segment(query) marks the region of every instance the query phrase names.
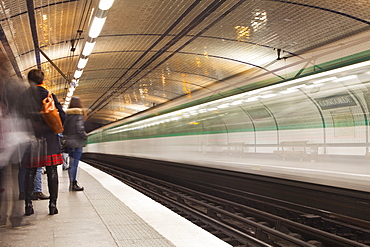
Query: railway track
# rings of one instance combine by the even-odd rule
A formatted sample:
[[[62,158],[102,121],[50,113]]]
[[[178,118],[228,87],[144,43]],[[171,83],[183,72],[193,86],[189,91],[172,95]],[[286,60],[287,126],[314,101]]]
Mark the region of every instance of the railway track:
[[[91,158],[84,158],[85,162],[110,174],[162,204],[234,246],[320,246],[324,247],[329,246],[370,246],[370,223],[365,221],[317,209],[247,192],[206,183],[192,184],[192,189],[127,170],[114,164]]]

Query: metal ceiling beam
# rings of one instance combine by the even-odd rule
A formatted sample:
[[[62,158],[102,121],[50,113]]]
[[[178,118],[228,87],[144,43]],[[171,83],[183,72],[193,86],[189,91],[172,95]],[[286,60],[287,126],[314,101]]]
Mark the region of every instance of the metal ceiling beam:
[[[40,49],[42,48],[37,48],[37,49],[50,63],[65,79],[67,81],[69,81],[69,79],[59,68],[45,53]]]
[[[22,74],[21,73],[18,65],[15,59],[14,53],[12,51],[3,29],[1,25],[0,26],[0,41],[11,63],[16,74],[19,78],[22,78]]]
[[[37,67],[39,69],[41,69],[41,60],[39,50],[39,45],[37,31],[35,15],[35,10],[33,0],[26,0],[27,4],[28,15],[29,19],[30,27],[32,35],[34,45],[34,49]]]
[[[69,81],[69,79],[59,68],[55,63],[53,63],[51,59],[43,52],[39,46],[38,36],[37,31],[35,15],[35,10],[33,0],[27,0],[27,7],[31,32],[34,46],[34,49],[37,67],[39,69],[41,69],[41,60],[40,53],[44,56],[57,71],[64,77],[66,81]]]

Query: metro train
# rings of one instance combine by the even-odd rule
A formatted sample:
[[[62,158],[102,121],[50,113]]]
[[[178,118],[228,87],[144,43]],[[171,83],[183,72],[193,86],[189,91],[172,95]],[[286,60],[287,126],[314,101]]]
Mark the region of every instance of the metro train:
[[[370,152],[369,148],[370,90],[370,60],[291,80],[223,98],[202,103],[189,107],[178,106],[165,112],[118,121],[89,133],[88,144],[84,151],[86,153],[101,153],[137,157],[176,162],[256,174],[313,183],[362,191],[370,192]]]

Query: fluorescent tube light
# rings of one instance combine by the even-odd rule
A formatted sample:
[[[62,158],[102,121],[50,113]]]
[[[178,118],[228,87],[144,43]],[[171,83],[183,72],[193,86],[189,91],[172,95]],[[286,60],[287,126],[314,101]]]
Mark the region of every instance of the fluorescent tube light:
[[[114,1],[115,0],[100,0],[99,5],[99,9],[104,10],[108,10],[112,5]]]
[[[84,48],[82,52],[82,55],[87,56],[89,56],[91,54],[94,47],[96,43],[97,42],[90,43],[92,42],[86,42]]]
[[[80,58],[80,59],[77,66],[78,69],[82,69],[86,66],[88,59],[89,58]]]
[[[76,70],[74,74],[74,78],[76,79],[80,78],[83,72],[83,70]]]
[[[93,38],[97,38],[99,35],[104,25],[106,18],[107,17],[102,18],[94,17],[94,18],[91,25],[89,32],[89,37]]]

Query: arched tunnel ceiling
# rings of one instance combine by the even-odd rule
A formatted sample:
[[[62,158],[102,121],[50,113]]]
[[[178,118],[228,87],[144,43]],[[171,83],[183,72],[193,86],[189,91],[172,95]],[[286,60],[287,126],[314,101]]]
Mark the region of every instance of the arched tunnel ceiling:
[[[271,68],[282,67],[291,59],[299,60],[308,52],[368,30],[370,26],[370,1],[366,0],[296,0],[292,1],[274,0],[116,0],[108,12],[107,19],[81,77],[73,95],[81,97],[89,111],[89,122],[97,124],[106,124],[180,97],[186,97],[190,100],[194,92],[200,90],[210,90],[215,83],[230,83],[227,79],[248,71],[255,73],[269,72],[271,77],[282,76],[273,72]],[[70,81],[73,77],[83,47],[87,39],[89,25],[99,3],[97,0],[2,0],[0,9],[3,49],[11,60],[17,75],[25,76],[30,69],[37,67],[38,62],[47,75],[47,87],[58,96],[62,103],[65,99]],[[64,78],[57,70],[35,47],[39,47],[65,76]]]

